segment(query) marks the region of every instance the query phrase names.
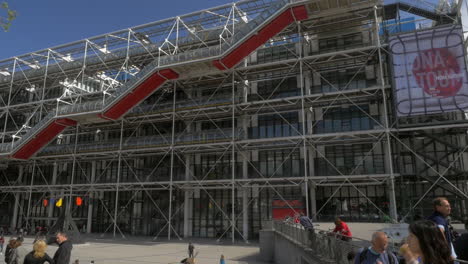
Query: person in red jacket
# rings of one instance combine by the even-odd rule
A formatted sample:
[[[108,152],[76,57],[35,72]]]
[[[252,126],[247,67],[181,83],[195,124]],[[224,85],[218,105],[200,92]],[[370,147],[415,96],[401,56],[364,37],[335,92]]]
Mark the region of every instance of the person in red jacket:
[[[352,234],[347,224],[338,217],[335,220],[335,227],[333,231],[332,232],[337,234],[337,238],[338,236],[341,240],[348,241],[352,240]]]

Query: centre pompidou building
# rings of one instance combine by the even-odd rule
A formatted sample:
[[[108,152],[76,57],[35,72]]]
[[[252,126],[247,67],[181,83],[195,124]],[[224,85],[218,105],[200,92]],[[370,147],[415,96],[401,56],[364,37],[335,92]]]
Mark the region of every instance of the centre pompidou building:
[[[454,220],[467,220],[467,127],[463,91],[466,87],[465,49],[451,33],[459,35],[464,2],[452,2],[341,0],[298,1],[294,0],[246,0],[93,37],[0,61],[0,226],[11,229],[22,227],[32,230],[39,226],[52,226],[63,214],[79,231],[91,233],[110,233],[116,236],[142,235],[156,237],[197,237],[255,239],[267,220],[291,217],[302,211],[321,221],[329,221],[338,215],[347,221],[394,222],[428,214],[431,197],[445,195],[452,201]],[[441,33],[446,41],[432,41],[428,48],[414,46],[422,39],[436,39]],[[434,100],[449,107],[434,108]],[[414,70],[402,70],[406,64]],[[456,55],[452,49],[462,47]],[[411,92],[417,88],[426,93]]]

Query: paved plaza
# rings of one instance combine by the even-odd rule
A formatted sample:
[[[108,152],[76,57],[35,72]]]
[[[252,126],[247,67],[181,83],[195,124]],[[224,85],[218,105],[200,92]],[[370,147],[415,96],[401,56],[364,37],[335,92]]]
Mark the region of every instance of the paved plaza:
[[[151,238],[114,239],[105,239],[93,237],[87,237],[86,243],[74,245],[72,253],[72,260],[79,259],[81,264],[89,264],[93,259],[96,264],[127,263],[144,263],[167,264],[175,264],[187,256],[187,250],[188,240],[180,241],[151,241]],[[214,239],[195,239],[191,242],[195,244],[196,260],[196,264],[218,264],[221,253],[225,256],[226,264],[265,264],[259,258],[259,248],[257,243],[241,243],[233,244],[227,241],[217,243]],[[29,251],[32,249],[33,238],[26,238],[24,245]],[[57,248],[56,246],[49,246],[48,252],[52,257]],[[5,263],[2,255],[0,263]]]

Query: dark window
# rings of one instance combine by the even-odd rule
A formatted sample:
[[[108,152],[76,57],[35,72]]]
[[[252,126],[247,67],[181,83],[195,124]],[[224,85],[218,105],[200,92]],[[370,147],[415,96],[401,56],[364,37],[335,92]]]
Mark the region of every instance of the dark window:
[[[283,137],[296,136],[302,134],[302,125],[299,121],[299,116],[298,112],[288,112],[290,113],[285,113],[270,115],[264,115],[258,116],[258,127],[253,127],[249,128],[249,138],[260,138]]]

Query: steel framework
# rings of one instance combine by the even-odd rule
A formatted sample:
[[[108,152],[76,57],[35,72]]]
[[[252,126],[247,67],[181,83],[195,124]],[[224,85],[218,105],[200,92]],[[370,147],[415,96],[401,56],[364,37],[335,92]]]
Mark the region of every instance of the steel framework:
[[[463,2],[433,4],[423,1],[397,1],[384,4],[371,0],[310,1],[262,0],[247,0],[127,29],[0,61],[0,121],[2,125],[0,201],[5,212],[0,223],[13,228],[21,226],[51,225],[61,210],[68,210],[85,231],[125,236],[138,234],[173,237],[202,236],[248,240],[256,237],[263,221],[272,218],[272,199],[287,201],[300,198],[308,215],[325,220],[338,214],[359,221],[399,221],[426,212],[428,197],[445,195],[453,199],[456,220],[467,220],[467,122],[464,112],[398,119],[393,112],[392,78],[386,41],[389,34],[400,24],[398,9],[416,15],[411,22],[421,28],[460,23]],[[42,199],[65,198],[66,209],[42,206]],[[85,197],[85,206],[73,206],[73,197]]]

